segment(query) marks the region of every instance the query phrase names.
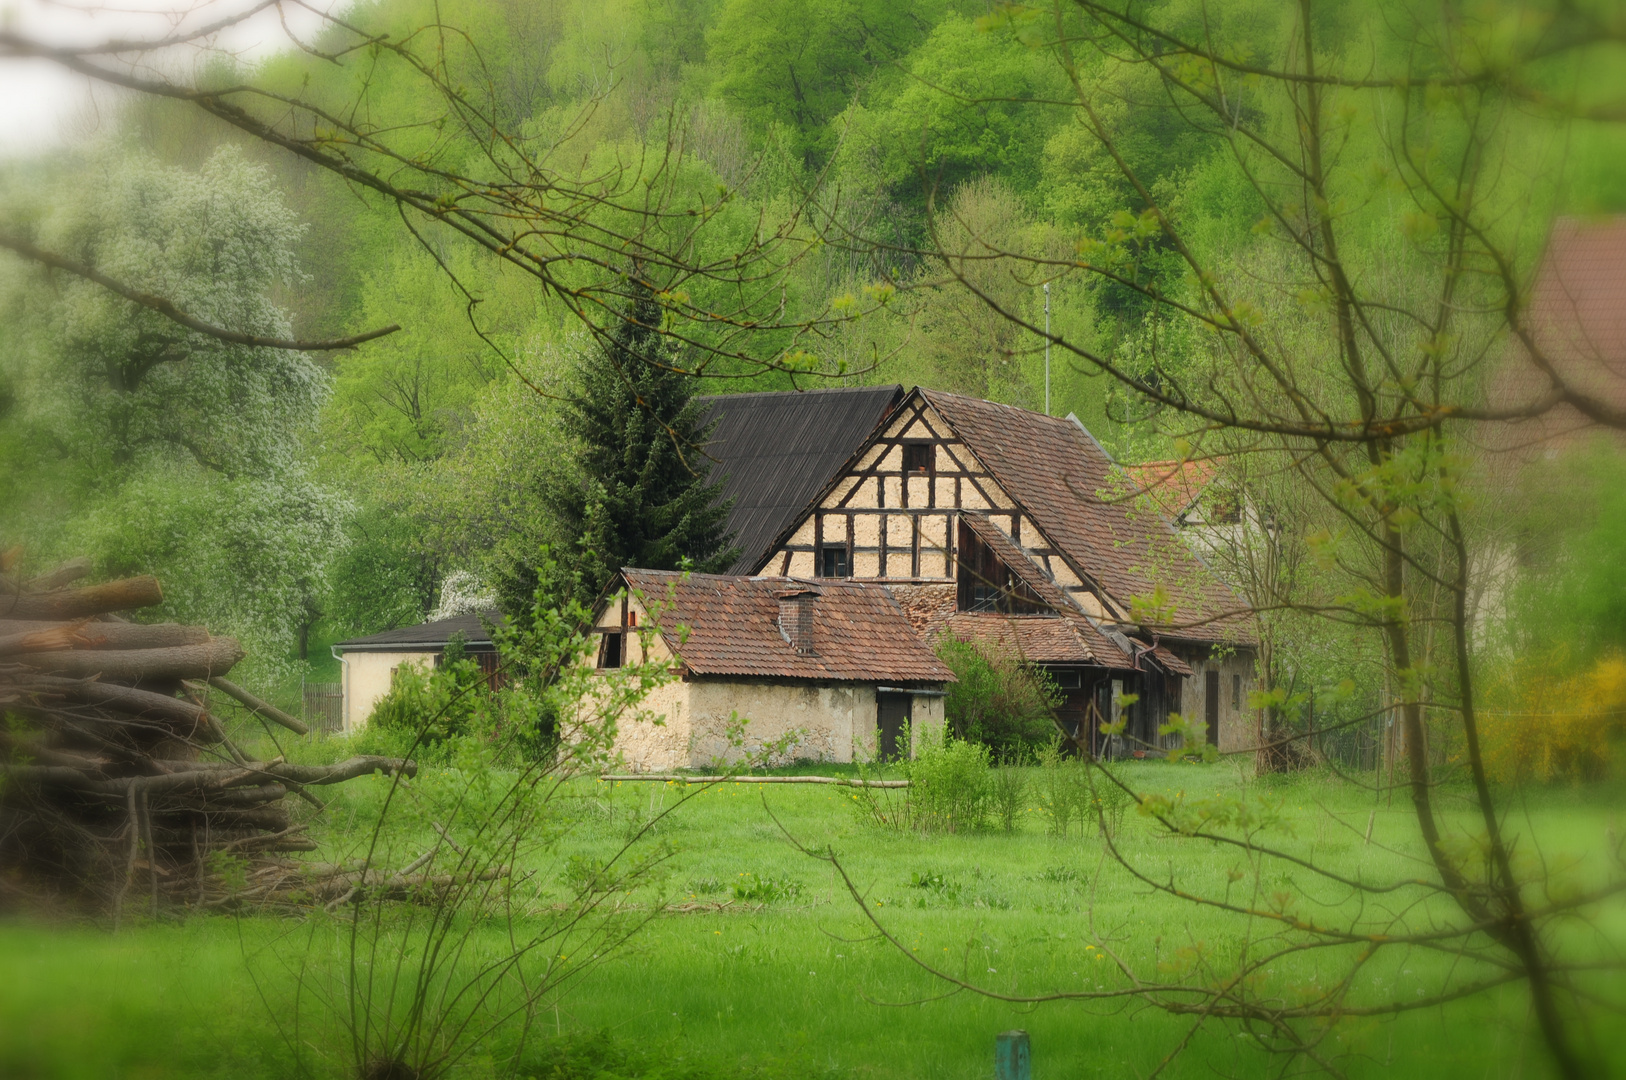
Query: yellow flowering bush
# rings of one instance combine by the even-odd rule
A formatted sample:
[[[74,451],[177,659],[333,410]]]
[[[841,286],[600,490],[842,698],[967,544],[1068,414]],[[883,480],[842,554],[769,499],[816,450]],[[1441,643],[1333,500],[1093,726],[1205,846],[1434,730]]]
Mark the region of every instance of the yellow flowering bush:
[[[1608,653],[1581,671],[1571,670],[1566,653],[1561,650],[1518,660],[1504,666],[1492,680],[1481,715],[1481,730],[1487,768],[1494,778],[1504,781],[1595,780],[1608,773],[1613,741],[1626,731],[1626,654]]]

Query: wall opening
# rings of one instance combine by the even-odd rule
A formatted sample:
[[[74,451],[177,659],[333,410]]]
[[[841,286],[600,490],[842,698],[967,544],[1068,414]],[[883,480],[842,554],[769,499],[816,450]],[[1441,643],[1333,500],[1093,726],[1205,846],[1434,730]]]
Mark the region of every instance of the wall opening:
[[[905,756],[908,748],[906,738],[909,720],[911,695],[903,693],[878,692],[876,696],[877,706],[877,754],[880,761],[887,762],[897,761]]]

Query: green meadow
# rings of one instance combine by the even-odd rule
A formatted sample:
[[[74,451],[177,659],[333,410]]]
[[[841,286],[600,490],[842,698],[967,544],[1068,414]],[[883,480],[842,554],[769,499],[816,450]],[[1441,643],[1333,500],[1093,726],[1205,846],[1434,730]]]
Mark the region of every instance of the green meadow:
[[[1035,1077],[1146,1077],[1187,1034],[1192,1022],[1134,1002],[1010,1004],[952,988],[911,962],[916,957],[992,991],[1017,996],[1125,985],[1101,946],[1139,965],[1233,955],[1244,933],[1265,929],[1157,892],[1116,865],[1092,830],[1053,837],[1036,807],[1026,808],[1016,830],[930,836],[886,831],[861,821],[849,790],[823,785],[731,785],[708,788],[660,823],[655,840],[672,848],[661,883],[631,901],[681,909],[653,920],[625,951],[591,969],[538,1021],[539,1033],[522,1052],[523,1074],[540,1077],[991,1077],[995,1033],[1018,1026],[1032,1035]],[[121,928],[64,920],[0,925],[0,1077],[279,1077],[293,1074],[292,1042],[303,1044],[318,1076],[343,1074],[343,1028],[309,1021],[291,1031],[296,972],[268,959],[284,949],[339,950],[343,919],[214,914],[154,925],[132,914]],[[1278,808],[1270,840],[1352,877],[1381,881],[1405,876],[1419,854],[1406,804],[1321,773],[1259,785],[1231,767],[1154,763],[1123,766],[1132,783],[1171,794],[1240,793]],[[1346,1019],[1327,1033],[1321,1047],[1347,1075],[1517,1077],[1548,1073],[1521,990],[1515,986],[1392,1019]],[[1512,827],[1573,880],[1603,870],[1626,793],[1616,788],[1533,790],[1518,800]],[[1149,874],[1195,892],[1223,893],[1241,867],[1239,855],[1216,845],[1159,839],[1149,821],[1131,812],[1118,833],[1119,848]],[[618,844],[626,814],[671,804],[683,789],[662,783],[594,784],[582,792],[604,812],[586,816],[558,853],[602,856]],[[1194,1035],[1164,1076],[1269,1075],[1282,1068],[1245,1029],[1209,1023]],[[1361,997],[1428,995],[1454,961],[1428,953],[1381,949],[1361,970]],[[314,830],[326,849],[352,839],[374,815],[386,781],[376,777],[346,786]],[[1345,973],[1349,955],[1297,955],[1266,971],[1286,1000]],[[799,852],[786,838],[834,849],[898,945],[879,941],[830,866]],[[1327,904],[1342,902],[1323,883],[1273,868],[1261,888]],[[1615,903],[1572,931],[1620,941],[1626,928],[1626,904]],[[513,1047],[494,1045],[464,1073],[490,1073]],[[1452,824],[1470,838],[1473,819],[1459,813]],[[1603,1052],[1626,1064],[1619,1045]]]

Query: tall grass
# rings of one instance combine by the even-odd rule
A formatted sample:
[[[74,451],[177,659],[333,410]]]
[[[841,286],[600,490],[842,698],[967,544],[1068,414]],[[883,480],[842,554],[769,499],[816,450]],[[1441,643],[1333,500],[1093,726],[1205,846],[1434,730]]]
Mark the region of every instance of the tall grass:
[[[675,849],[665,877],[626,899],[638,905],[666,898],[686,910],[652,922],[628,954],[596,969],[539,1017],[541,1043],[523,1057],[530,1070],[550,1045],[581,1048],[608,1031],[607,1076],[750,1077],[755,1066],[772,1075],[985,1080],[997,1031],[1022,1026],[1033,1035],[1036,1076],[1120,1077],[1148,1074],[1189,1025],[1157,1012],[1090,1009],[1061,1003],[1028,1010],[944,990],[892,949],[875,943],[829,868],[795,852],[765,809],[804,842],[832,845],[905,947],[997,989],[1027,993],[1105,981],[1102,942],[1138,959],[1173,961],[1181,949],[1233,947],[1235,920],[1151,894],[1103,857],[1093,829],[1052,836],[1047,817],[1031,797],[1012,830],[930,833],[877,828],[852,813],[851,791],[827,786],[732,786],[707,791],[662,826],[661,839]],[[93,928],[0,924],[0,1076],[267,1077],[288,1075],[286,1052],[273,1023],[292,986],[268,981],[261,994],[243,976],[242,951],[277,947],[299,924],[249,918],[131,927],[114,939]],[[1146,762],[1121,765],[1134,786],[1190,798],[1241,790],[1281,805],[1280,842],[1354,874],[1395,875],[1420,856],[1409,809],[1321,773],[1254,781],[1231,767]],[[1509,988],[1398,1021],[1339,1024],[1336,1034],[1347,1074],[1357,1077],[1471,1076],[1495,1079],[1545,1075],[1520,990]],[[1598,863],[1626,793],[1616,787],[1530,791],[1518,826],[1584,872]],[[677,794],[663,785],[583,782],[581,796],[606,808],[572,842],[571,855],[601,860],[620,843],[629,814]],[[1217,1028],[1200,1032],[1169,1076],[1260,1075],[1280,1066],[1247,1040]],[[1236,858],[1219,850],[1166,844],[1131,810],[1116,841],[1144,862],[1182,857],[1181,873],[1222,889]],[[1444,962],[1418,953],[1362,972],[1401,995],[1415,993]],[[363,827],[379,792],[342,790],[320,828],[342,832]],[[1269,973],[1284,996],[1325,974],[1306,956]],[[459,1074],[485,1079],[513,1048],[494,1044]],[[540,907],[561,901],[569,882],[537,879],[527,901]],[[1597,914],[1618,942],[1626,938],[1626,902]],[[1465,808],[1450,811],[1452,832],[1470,837],[1476,824]],[[1036,788],[1043,770],[1029,767],[1023,777]]]

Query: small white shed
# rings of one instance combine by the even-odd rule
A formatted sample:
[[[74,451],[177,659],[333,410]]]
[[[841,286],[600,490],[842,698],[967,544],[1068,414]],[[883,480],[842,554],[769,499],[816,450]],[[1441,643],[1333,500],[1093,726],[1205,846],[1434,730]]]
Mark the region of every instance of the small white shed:
[[[334,656],[341,661],[342,731],[352,732],[364,726],[376,703],[388,693],[395,670],[405,664],[417,664],[427,669],[437,666],[446,647],[454,636],[461,634],[468,653],[480,662],[483,669],[494,670],[497,660],[495,648],[487,626],[502,617],[495,610],[480,614],[469,614],[391,630],[341,642],[333,646]]]

